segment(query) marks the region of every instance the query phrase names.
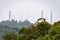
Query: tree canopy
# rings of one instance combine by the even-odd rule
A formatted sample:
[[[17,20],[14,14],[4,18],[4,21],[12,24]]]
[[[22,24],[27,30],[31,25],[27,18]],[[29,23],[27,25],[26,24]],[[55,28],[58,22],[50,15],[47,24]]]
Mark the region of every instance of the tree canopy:
[[[54,24],[51,24],[47,22],[41,22],[36,24],[36,26],[34,25],[32,25],[26,28],[24,27],[22,27],[19,31],[17,36],[15,33],[7,34],[9,33],[5,34],[4,39],[5,40],[60,40],[60,21],[57,21],[59,22],[55,22]]]

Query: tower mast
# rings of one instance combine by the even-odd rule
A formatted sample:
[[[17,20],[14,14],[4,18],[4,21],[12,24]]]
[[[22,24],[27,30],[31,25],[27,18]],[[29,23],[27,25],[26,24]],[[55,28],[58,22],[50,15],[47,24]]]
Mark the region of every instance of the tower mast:
[[[11,18],[11,11],[9,11],[9,21]]]
[[[52,23],[52,10],[51,12],[51,25]]]
[[[28,20],[28,16],[29,17],[27,14],[26,20]]]
[[[23,14],[21,14],[21,20],[23,20]]]
[[[43,11],[41,11],[42,15],[41,18],[43,18]]]

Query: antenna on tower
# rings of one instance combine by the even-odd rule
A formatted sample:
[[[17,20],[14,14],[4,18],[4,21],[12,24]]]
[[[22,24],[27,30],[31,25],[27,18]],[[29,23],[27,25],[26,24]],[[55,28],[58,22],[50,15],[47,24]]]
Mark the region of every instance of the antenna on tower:
[[[15,19],[15,16],[13,16],[13,19]]]
[[[51,25],[52,23],[52,10],[51,12]]]
[[[41,18],[43,18],[43,11],[41,11],[42,15]]]
[[[9,11],[9,21],[11,18],[11,11]]]
[[[28,16],[27,14],[26,20],[28,20]]]
[[[21,14],[21,21],[23,18],[23,14]]]

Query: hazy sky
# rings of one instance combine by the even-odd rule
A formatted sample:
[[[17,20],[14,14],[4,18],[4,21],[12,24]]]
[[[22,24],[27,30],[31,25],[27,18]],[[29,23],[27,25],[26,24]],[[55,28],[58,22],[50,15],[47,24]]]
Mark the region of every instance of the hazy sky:
[[[43,14],[45,19],[49,22],[50,22],[50,18],[51,14],[50,16],[51,12],[52,9],[53,14],[53,22],[59,20],[60,18],[60,0],[0,0],[0,21],[3,20],[8,20],[9,16],[9,10],[11,10],[11,19],[20,20],[24,21],[24,20],[28,19],[29,21],[33,23],[36,22],[37,19],[40,18],[41,18],[41,12],[43,9]]]

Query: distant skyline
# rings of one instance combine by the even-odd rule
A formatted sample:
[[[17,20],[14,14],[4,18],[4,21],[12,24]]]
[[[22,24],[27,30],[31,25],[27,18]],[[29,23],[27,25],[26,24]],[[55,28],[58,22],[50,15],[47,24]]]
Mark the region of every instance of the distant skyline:
[[[52,18],[52,22],[54,22],[60,20],[60,0],[0,0],[0,21],[5,20],[9,20],[9,11],[11,11],[11,19],[20,20],[24,21],[24,20],[28,19],[28,21],[32,22],[30,23],[35,23],[39,17],[40,18],[41,18],[41,14],[42,16],[41,11],[43,11],[43,16],[50,24],[51,20],[50,22],[51,14],[51,10],[52,12],[52,16],[53,14]]]

